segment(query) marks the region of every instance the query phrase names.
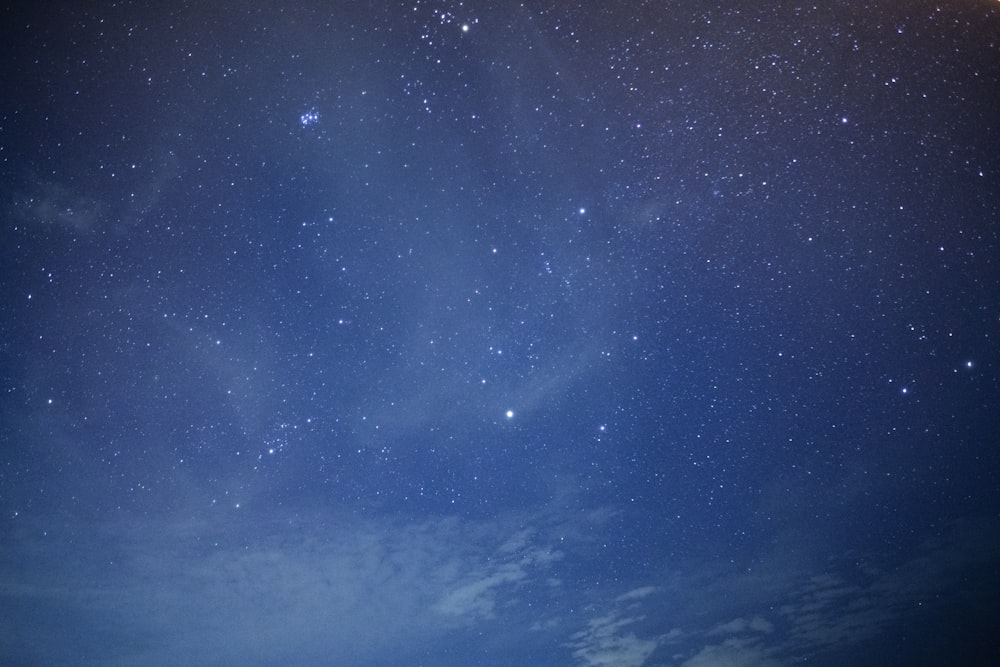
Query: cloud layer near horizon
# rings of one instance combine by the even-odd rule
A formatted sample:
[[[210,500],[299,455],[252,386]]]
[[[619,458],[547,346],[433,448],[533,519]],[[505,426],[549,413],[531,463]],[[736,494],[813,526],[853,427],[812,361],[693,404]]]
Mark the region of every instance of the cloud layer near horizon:
[[[561,568],[564,550],[588,551],[593,546],[543,537],[554,532],[571,535],[573,526],[554,526],[551,516],[523,514],[479,522],[447,517],[417,522],[353,516],[321,521],[275,515],[266,522],[223,525],[165,517],[143,524],[106,522],[100,532],[56,547],[43,535],[20,535],[19,546],[0,559],[5,635],[1,648],[8,654],[26,625],[44,619],[53,633],[43,652],[49,664],[160,664],[180,657],[188,664],[390,664],[394,656],[418,663],[451,664],[449,646],[463,642],[468,633],[493,635],[497,653],[482,655],[483,664],[502,664],[516,655],[518,644],[549,648],[554,664],[572,662],[582,667],[660,665],[780,665],[793,656],[816,655],[863,640],[919,614],[921,599],[946,593],[959,577],[987,568],[995,543],[985,531],[991,522],[957,526],[948,539],[925,547],[918,556],[888,569],[857,570],[838,558],[820,572],[806,561],[786,571],[738,572],[709,563],[646,575],[644,585],[627,588],[627,582],[580,582]],[[35,559],[33,579],[14,577],[19,564]]]

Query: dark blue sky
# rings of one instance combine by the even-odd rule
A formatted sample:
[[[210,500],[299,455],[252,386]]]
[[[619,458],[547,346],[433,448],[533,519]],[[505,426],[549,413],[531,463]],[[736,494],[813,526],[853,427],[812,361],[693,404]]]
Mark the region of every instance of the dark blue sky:
[[[661,666],[987,664],[1000,648],[993,633],[1000,593],[1000,347],[1000,113],[1000,5],[986,1],[752,6],[675,3],[294,2],[275,7],[175,2],[157,6],[100,2],[62,10],[17,3],[0,14],[0,665],[496,665]]]

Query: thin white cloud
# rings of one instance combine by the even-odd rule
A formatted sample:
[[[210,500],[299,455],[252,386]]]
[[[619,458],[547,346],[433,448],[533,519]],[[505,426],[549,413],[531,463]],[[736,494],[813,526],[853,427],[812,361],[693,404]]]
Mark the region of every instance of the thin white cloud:
[[[676,638],[677,634],[673,631],[668,635],[641,637],[635,626],[647,618],[639,610],[642,601],[655,593],[659,589],[654,586],[643,586],[628,591],[616,597],[610,607],[610,611],[589,621],[586,628],[572,635],[567,645],[573,649],[573,654],[579,664],[589,667],[613,666],[618,667],[639,667],[644,664],[658,647],[666,641]]]
[[[619,596],[615,601],[624,602],[645,598],[659,590],[657,586],[644,586],[629,591]]]
[[[767,634],[774,631],[774,625],[760,616],[755,616],[751,618],[738,618],[726,623],[717,626],[709,631],[707,635],[725,635],[742,634],[750,632],[755,633],[763,633]]]
[[[73,634],[58,634],[55,622],[76,629],[117,627],[116,654],[103,653],[90,664],[384,664],[387,656],[417,655],[424,662],[470,627],[511,651],[524,642],[564,649],[563,661],[589,667],[683,664],[687,667],[773,665],[787,659],[816,656],[878,634],[920,609],[919,601],[946,594],[959,578],[985,570],[991,561],[989,523],[976,524],[905,562],[863,571],[827,560],[822,571],[808,563],[796,569],[759,567],[751,574],[704,564],[601,594],[604,604],[593,606],[596,593],[573,587],[573,572],[545,537],[577,553],[587,545],[574,537],[583,533],[563,517],[538,514],[479,521],[443,517],[410,522],[382,517],[315,516],[250,515],[221,511],[196,519],[165,516],[107,522],[101,530],[56,543],[41,536],[48,521],[29,527],[24,516],[14,538],[15,551],[0,552],[0,606],[17,610],[16,618],[51,618],[54,639],[46,645],[45,664],[89,664]],[[581,625],[579,609],[595,609]],[[26,576],[20,563],[38,563]]]
[[[441,642],[454,630],[471,622],[488,622],[524,582],[536,581],[545,586],[547,565],[560,557],[540,543],[525,543],[520,553],[497,559],[497,535],[513,535],[522,518],[479,524],[446,518],[407,524],[387,519],[326,518],[312,521],[257,517],[245,523],[164,519],[115,524],[71,545],[38,544],[37,549],[53,558],[45,581],[15,577],[9,562],[0,561],[0,591],[3,603],[78,627],[88,625],[119,628],[118,664],[172,664],[185,655],[184,664],[371,664],[401,650]],[[49,663],[86,664],[87,660],[68,639],[66,646],[52,643]],[[19,549],[30,552],[33,544],[22,539]],[[100,663],[116,664],[102,652]],[[525,630],[533,619],[524,615]],[[79,572],[94,570],[81,580]]]
[[[645,639],[638,637],[634,632],[624,629],[642,618],[619,618],[613,615],[591,620],[586,630],[574,634],[569,645],[574,648],[573,654],[581,664],[590,667],[612,666],[617,667],[641,667],[659,645],[658,639]]]
[[[530,541],[534,534],[533,529],[527,528],[517,532],[496,549],[499,553],[508,554],[516,553],[523,550],[529,545]]]
[[[770,656],[768,651],[755,640],[730,639],[720,644],[707,646],[702,649],[696,654],[682,663],[680,667],[778,667],[781,663]]]
[[[541,582],[549,579],[543,575],[544,568],[563,557],[560,552],[532,544],[534,529],[524,529],[515,533],[498,547],[488,563],[466,574],[467,582],[447,592],[434,606],[435,610],[444,614],[472,619],[481,618],[493,618],[500,598],[510,598],[521,583],[537,577]]]
[[[434,607],[438,612],[459,616],[492,618],[494,614],[497,598],[504,586],[522,581],[528,576],[524,569],[515,565],[508,565],[493,574],[461,586],[445,595]]]
[[[759,609],[761,613],[745,615],[702,628],[685,628],[685,648],[672,657],[686,667],[761,665],[773,665],[849,649],[867,639],[879,637],[908,618],[923,613],[922,601],[946,598],[961,586],[959,577],[969,577],[989,567],[991,548],[994,554],[996,541],[989,529],[997,524],[991,519],[958,522],[950,532],[901,563],[880,559],[878,555],[802,562],[791,568],[787,560],[780,560],[780,567],[758,567],[753,574],[713,572],[710,568],[679,577],[680,585],[668,588],[676,616],[683,618],[719,618],[737,606],[747,610]],[[684,594],[696,589],[700,592],[696,599]]]

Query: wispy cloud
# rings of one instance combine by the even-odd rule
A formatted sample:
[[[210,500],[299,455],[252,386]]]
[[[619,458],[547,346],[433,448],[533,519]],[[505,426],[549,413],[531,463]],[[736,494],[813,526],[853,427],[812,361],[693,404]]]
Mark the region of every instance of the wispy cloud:
[[[578,663],[586,667],[617,665],[676,664],[685,667],[773,667],[810,657],[848,651],[862,641],[883,635],[895,626],[921,614],[926,601],[949,597],[951,589],[961,589],[960,580],[988,570],[990,554],[996,554],[995,521],[960,522],[937,543],[928,544],[903,563],[880,559],[876,554],[829,559],[819,564],[811,560],[792,565],[790,561],[778,558],[779,568],[763,563],[753,571],[720,569],[717,563],[692,564],[689,568],[652,578],[653,583],[629,589],[595,608],[599,610],[567,643]],[[997,581],[989,581],[985,590],[995,590]]]
[[[624,667],[640,667],[667,637],[663,635],[639,637],[634,626],[647,617],[643,615],[635,615],[636,603],[656,592],[657,588],[653,586],[643,586],[624,593],[615,598],[608,613],[591,619],[585,630],[575,633],[568,644],[579,664],[589,667],[611,666]]]
[[[0,654],[48,664],[290,664],[385,664],[387,657],[431,664],[460,664],[448,650],[463,632],[489,637],[509,653],[525,642],[565,652],[553,660],[590,667],[676,664],[684,667],[773,665],[842,648],[909,618],[924,600],[945,594],[960,579],[988,569],[996,541],[987,530],[994,523],[972,524],[900,564],[851,569],[848,563],[830,560],[821,574],[811,565],[751,573],[698,563],[612,591],[573,587],[564,552],[587,550],[587,543],[550,537],[554,523],[563,537],[576,534],[565,516],[542,512],[482,520],[442,517],[413,520],[322,512],[312,516],[259,512],[244,516],[223,510],[211,514],[114,517],[59,539],[50,528],[58,518],[21,516],[0,535],[0,620],[7,631],[0,638]],[[16,638],[28,628],[50,627],[53,636],[42,653],[26,653]],[[580,620],[579,609],[591,610]]]
[[[514,534],[499,546],[488,563],[473,570],[466,575],[467,582],[446,593],[434,608],[441,613],[470,618],[493,618],[499,598],[512,596],[517,588],[526,581],[542,578],[548,565],[562,558],[562,552],[534,545],[534,530],[524,529]]]
[[[774,625],[758,615],[748,619],[744,618],[738,618],[726,623],[717,626],[708,632],[709,635],[729,635],[749,632],[766,633],[770,633],[774,631]]]
[[[778,667],[781,663],[771,657],[768,650],[757,639],[741,639],[733,638],[718,644],[707,646],[702,649],[696,654],[682,663],[682,667]]]
[[[269,520],[225,523],[215,520],[148,519],[145,525],[129,520],[106,523],[101,531],[66,544],[19,535],[17,553],[0,559],[0,602],[19,617],[59,617],[68,629],[94,626],[118,628],[121,636],[108,640],[72,638],[51,642],[47,664],[87,664],[87,655],[107,665],[112,645],[120,654],[120,664],[168,664],[185,655],[187,664],[212,664],[222,660],[243,664],[365,664],[391,648],[395,655],[433,643],[469,623],[490,621],[502,605],[512,604],[519,587],[531,582],[547,587],[547,568],[561,556],[501,518],[486,525],[445,518],[409,523],[397,520],[323,516],[310,520],[275,515]],[[26,580],[15,561],[31,553],[45,557]],[[11,648],[0,639],[0,649]]]

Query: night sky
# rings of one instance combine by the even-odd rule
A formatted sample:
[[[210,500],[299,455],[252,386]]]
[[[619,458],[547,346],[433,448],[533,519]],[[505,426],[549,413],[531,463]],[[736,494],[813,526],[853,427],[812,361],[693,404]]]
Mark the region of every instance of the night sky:
[[[1000,654],[1000,179],[1000,3],[984,0],[844,2],[410,2],[164,3],[12,3],[0,18],[0,665],[575,666],[981,665]]]

